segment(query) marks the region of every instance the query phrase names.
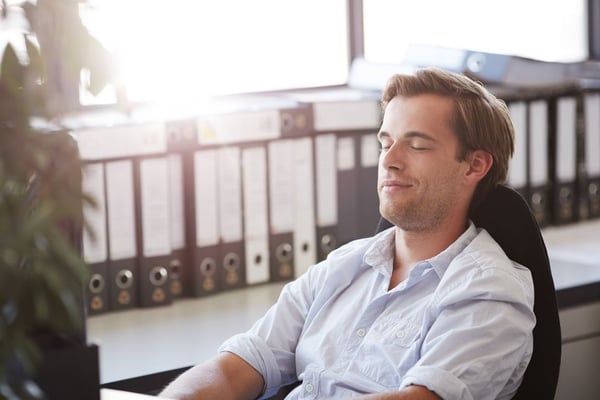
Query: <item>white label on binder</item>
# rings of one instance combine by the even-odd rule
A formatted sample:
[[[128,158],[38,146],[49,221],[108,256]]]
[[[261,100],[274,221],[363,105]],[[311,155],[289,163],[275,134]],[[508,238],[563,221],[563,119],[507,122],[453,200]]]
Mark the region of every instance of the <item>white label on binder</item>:
[[[172,249],[183,249],[185,246],[185,218],[184,205],[183,182],[183,169],[181,155],[177,154],[172,154],[168,156],[169,172],[169,186],[170,230],[170,241]]]
[[[338,186],[337,180],[336,157],[336,134],[318,134],[315,139],[316,184],[317,216],[317,226],[331,226],[337,224],[338,214],[337,204],[338,202],[337,192]]]
[[[268,147],[269,186],[270,214],[271,233],[277,233],[292,232],[294,224],[294,184],[293,179],[294,169],[294,163],[293,140],[289,139],[283,139],[269,142]]]
[[[294,260],[295,276],[297,277],[304,273],[308,268],[316,262],[317,253],[316,250],[316,235],[315,222],[314,199],[313,161],[312,148],[312,139],[308,137],[295,140],[294,150],[295,170],[294,178],[295,186],[294,206],[296,211],[295,218],[295,224],[293,244],[294,249]]]
[[[337,169],[340,171],[350,170],[354,169],[356,165],[355,158],[355,152],[354,141],[353,137],[342,137],[337,140]]]
[[[380,151],[380,144],[377,138],[376,133],[369,133],[361,137],[361,167],[366,168],[376,167],[378,166]]]
[[[244,207],[245,209],[244,215],[245,237],[262,237],[268,235],[267,215],[267,196],[266,173],[266,155],[263,147],[253,147],[244,150],[242,156],[243,184]]]
[[[514,128],[514,155],[509,165],[508,178],[508,183],[513,187],[517,189],[524,188],[527,184],[527,104],[522,101],[509,103],[509,109]]]
[[[109,242],[110,252],[110,259],[115,260],[131,258],[137,256],[136,243],[135,210],[133,171],[133,165],[131,160],[123,160],[106,163],[106,182],[107,204]]]
[[[218,186],[220,234],[224,242],[237,242],[242,240],[242,192],[240,162],[240,149],[236,146],[220,148],[217,155],[218,163]]]
[[[150,124],[143,124],[92,129],[87,129],[74,132],[77,141],[81,159],[86,160],[93,160],[122,157],[136,155],[142,155],[162,153],[166,151],[166,129],[163,123],[154,123]]]
[[[87,229],[83,229],[83,254],[84,260],[88,263],[106,262],[108,250],[107,244],[106,219],[106,209],[104,185],[104,172],[102,163],[87,164],[83,169],[82,184],[82,191],[93,198],[96,203],[95,207],[84,202],[83,209],[83,215],[92,232]]]
[[[576,128],[577,124],[576,101],[575,97],[563,97],[558,99],[557,104],[557,138],[556,145],[557,157],[556,161],[557,165],[557,177],[559,182],[571,182],[575,179],[576,173]]]
[[[379,123],[381,112],[379,102],[373,99],[367,100],[333,101],[317,102],[313,104],[315,130],[320,131],[368,129],[376,129]]]
[[[143,255],[149,257],[169,254],[171,250],[170,241],[171,243],[169,220],[170,213],[169,202],[169,175],[168,160],[164,157],[159,158],[154,158],[144,159],[140,161],[141,209],[142,229],[142,241]]]
[[[216,150],[201,150],[194,153],[194,178],[196,225],[196,243],[198,247],[217,245],[219,240],[218,223],[217,174]]]
[[[256,111],[247,111],[216,114],[198,120],[198,142],[201,144],[222,144],[275,139],[281,136],[281,122],[278,110],[258,110]]]
[[[530,163],[530,182],[533,187],[548,185],[548,133],[549,129],[548,122],[548,105],[546,100],[536,100],[529,104],[529,120],[530,147],[529,151]]]
[[[594,93],[586,95],[584,104],[585,122],[585,150],[586,170],[589,177],[596,177],[600,176],[600,93]]]
[[[248,285],[267,281],[269,277],[268,222],[267,172],[265,148],[261,146],[243,149],[242,156],[243,194],[244,202],[244,232],[246,260],[246,276]]]

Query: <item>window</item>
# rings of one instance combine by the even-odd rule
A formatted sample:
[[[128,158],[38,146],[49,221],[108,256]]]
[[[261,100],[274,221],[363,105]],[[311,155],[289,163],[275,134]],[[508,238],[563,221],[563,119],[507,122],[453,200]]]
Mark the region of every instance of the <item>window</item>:
[[[494,53],[509,54],[548,61],[572,62],[587,59],[587,2],[583,0],[566,1],[560,0],[510,0],[496,1],[462,0],[449,1],[445,0],[363,0],[365,56],[367,60],[375,62],[400,62],[407,46],[412,43],[433,45]]]
[[[222,0],[216,1],[194,0],[95,0],[80,8],[80,12],[87,27],[108,49],[117,55],[129,98],[134,101],[163,100],[190,100],[214,95],[345,84],[348,73],[348,33],[346,0]],[[83,103],[94,103],[99,99],[83,98]]]

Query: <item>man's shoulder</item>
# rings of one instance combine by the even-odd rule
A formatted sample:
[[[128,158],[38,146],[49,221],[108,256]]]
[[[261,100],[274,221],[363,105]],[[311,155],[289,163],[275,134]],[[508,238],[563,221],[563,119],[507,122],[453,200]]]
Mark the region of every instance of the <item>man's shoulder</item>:
[[[488,232],[482,228],[478,228],[478,233],[473,239],[457,257],[459,260],[461,256],[466,259],[472,259],[475,265],[481,269],[494,268],[506,269],[508,271],[529,271],[529,269],[511,260],[504,250]]]
[[[511,260],[501,247],[485,229],[478,228],[478,234],[450,264],[447,273],[449,280],[457,282],[462,281],[465,287],[474,288],[478,286],[485,287],[489,290],[502,292],[504,288],[510,291],[511,287],[528,297],[534,291],[530,269]]]

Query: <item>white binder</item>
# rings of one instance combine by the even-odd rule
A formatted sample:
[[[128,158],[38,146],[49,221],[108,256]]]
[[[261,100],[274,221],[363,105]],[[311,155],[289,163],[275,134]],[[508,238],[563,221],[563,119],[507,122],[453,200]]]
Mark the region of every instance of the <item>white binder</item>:
[[[294,262],[295,276],[297,277],[303,274],[311,265],[315,264],[317,258],[315,224],[314,187],[313,146],[312,138],[308,137],[298,139],[295,139],[294,148],[294,160],[295,164],[294,169],[295,194],[294,199],[295,210],[294,239]]]
[[[244,234],[246,266],[246,282],[250,285],[269,281],[269,253],[268,204],[267,169],[266,151],[264,146],[255,146],[242,149],[242,179],[244,211]]]

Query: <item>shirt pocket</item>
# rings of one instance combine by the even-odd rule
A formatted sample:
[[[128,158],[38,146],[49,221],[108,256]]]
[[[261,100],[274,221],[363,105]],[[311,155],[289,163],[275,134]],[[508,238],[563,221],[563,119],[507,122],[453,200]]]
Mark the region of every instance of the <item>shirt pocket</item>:
[[[412,319],[401,319],[403,320],[389,321],[384,321],[379,329],[376,329],[377,335],[381,341],[383,346],[388,346],[404,348],[409,348],[414,346],[414,342],[420,337],[420,323]]]
[[[420,353],[420,324],[412,319],[386,318],[373,326],[360,349],[359,353],[355,359],[356,363],[354,367],[359,373],[387,390],[392,390],[398,387],[406,373],[416,362]]]

